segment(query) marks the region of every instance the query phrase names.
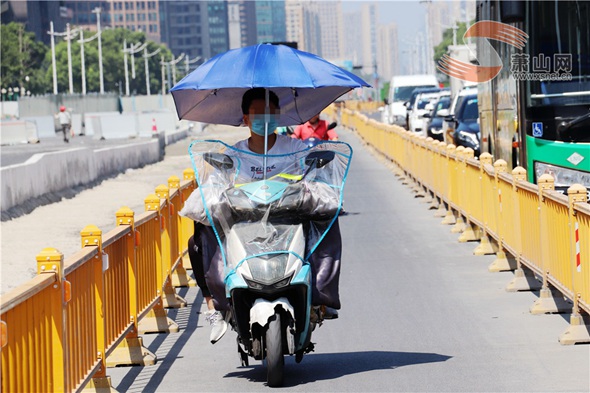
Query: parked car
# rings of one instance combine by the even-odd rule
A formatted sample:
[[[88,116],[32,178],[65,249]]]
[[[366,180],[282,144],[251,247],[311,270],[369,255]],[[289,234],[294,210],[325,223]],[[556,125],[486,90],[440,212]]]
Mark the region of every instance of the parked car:
[[[469,85],[463,87],[455,96],[451,98],[451,103],[448,115],[454,115],[456,110],[465,96],[473,94],[477,94],[477,85]],[[442,133],[444,142],[448,144],[453,143],[454,122],[449,122],[443,117],[443,122]]]
[[[477,94],[465,95],[456,111],[455,115],[447,116],[448,121],[456,123],[454,124],[453,143],[457,146],[461,146],[468,147],[474,150],[475,156],[479,158],[480,152],[480,130],[479,123],[478,100]]]
[[[445,141],[442,133],[443,121],[444,117],[449,114],[449,109],[451,102],[450,95],[446,95],[440,97],[432,106],[431,111],[424,115],[425,121],[426,136],[431,137],[436,140]]]
[[[418,95],[410,112],[409,117],[409,130],[413,132],[421,133],[425,133],[425,129],[424,122],[425,120],[424,115],[428,112],[427,105],[432,104],[441,96],[438,92],[436,93],[423,93]]]

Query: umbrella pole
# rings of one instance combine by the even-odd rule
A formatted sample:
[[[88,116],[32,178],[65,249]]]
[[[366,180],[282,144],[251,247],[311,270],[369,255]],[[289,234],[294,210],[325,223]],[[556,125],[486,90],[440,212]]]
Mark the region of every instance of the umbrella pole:
[[[266,180],[267,176],[267,163],[268,143],[268,132],[269,134],[268,125],[270,112],[269,101],[269,90],[265,88],[265,131],[264,146],[263,169],[263,180]]]

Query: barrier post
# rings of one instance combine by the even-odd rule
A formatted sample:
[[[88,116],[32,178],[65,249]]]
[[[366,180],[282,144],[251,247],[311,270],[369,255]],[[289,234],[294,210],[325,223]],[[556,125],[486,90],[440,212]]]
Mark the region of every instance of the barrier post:
[[[184,233],[185,232],[185,228],[182,223],[182,218],[178,213],[182,207],[183,202],[184,203],[182,190],[180,188],[180,179],[176,176],[171,176],[168,180],[168,186],[170,190],[176,189],[179,194],[180,203],[178,207],[175,206],[175,210],[171,220],[176,220],[178,230],[177,239],[172,239],[177,243],[179,254],[179,256],[182,260],[171,273],[171,281],[173,287],[189,287],[196,286],[196,281],[191,278],[184,267],[184,260],[183,256],[187,253],[188,242],[184,240],[187,238]]]
[[[448,225],[454,225],[456,221],[451,204],[454,191],[455,193],[454,187],[456,184],[455,175],[456,177],[454,161],[454,157],[456,149],[456,145],[450,144],[446,146],[446,154],[445,165],[448,183],[447,186],[447,199],[446,203],[448,209],[441,224]]]
[[[487,226],[484,217],[483,222],[482,233],[479,245],[474,249],[473,254],[476,255],[487,255],[494,254],[497,250],[491,242],[489,238]],[[480,155],[480,171],[481,187],[485,192],[484,182],[487,181],[485,168],[486,165],[492,165],[493,160],[493,156],[487,152]],[[482,205],[482,212],[485,212],[486,208],[490,207],[485,205],[486,200],[483,197],[481,201]]]
[[[159,299],[146,315],[138,322],[139,334],[148,333],[163,332],[170,333],[179,331],[178,325],[168,317],[165,309],[163,305],[162,289],[157,289],[157,295]],[[156,219],[160,223],[156,251],[153,257],[156,259],[155,264],[157,272],[156,276],[158,281],[158,288],[161,288],[163,275],[162,270],[163,247],[161,245],[161,234],[163,230],[162,217],[160,214],[160,198],[154,194],[149,194],[144,201],[146,211],[154,211],[158,214]]]
[[[551,175],[545,174],[538,178],[538,182],[540,225],[540,243],[542,248],[541,257],[541,263],[543,271],[543,276],[542,287],[540,291],[539,297],[530,308],[530,314],[562,313],[567,311],[572,307],[564,300],[563,295],[559,294],[554,295],[553,291],[549,288],[548,278],[549,272],[548,268],[549,264],[547,257],[549,254],[548,248],[550,243],[548,237],[548,221],[544,193],[548,191],[554,191],[554,179]]]
[[[523,227],[516,231],[517,240],[518,244],[516,248],[518,253],[517,257],[517,267],[514,273],[514,277],[505,289],[510,292],[536,290],[540,289],[541,284],[534,276],[534,274],[528,273],[528,274],[523,270],[521,261],[523,256],[522,233]],[[527,174],[526,170],[519,166],[512,170],[512,185],[514,194],[518,193],[517,182],[526,182]],[[514,205],[514,215],[518,218],[517,222],[521,222],[520,204],[517,201]]]
[[[106,333],[105,299],[104,276],[105,264],[102,248],[102,231],[94,225],[88,225],[82,229],[80,233],[81,237],[81,247],[97,247],[98,251],[92,262],[94,264],[93,269],[95,288],[94,287],[95,297],[96,335],[97,357],[100,363],[100,367],[93,377],[93,381],[89,383],[89,388],[95,386],[101,386],[109,379],[106,375]]]
[[[513,258],[508,259],[504,246],[504,235],[502,229],[504,217],[505,214],[514,214],[511,212],[504,212],[503,205],[503,198],[508,198],[508,195],[502,195],[500,185],[499,174],[507,171],[507,162],[501,159],[494,162],[495,182],[495,188],[497,192],[498,202],[498,209],[496,209],[496,221],[498,241],[498,250],[496,254],[496,258],[489,266],[487,271],[492,272],[509,271],[515,269],[515,262]]]
[[[590,342],[590,325],[586,323],[580,313],[579,302],[581,295],[576,285],[581,280],[576,280],[576,275],[582,275],[583,270],[580,261],[579,239],[577,234],[578,222],[574,208],[575,203],[587,203],[587,191],[585,187],[579,184],[574,184],[568,188],[567,192],[568,196],[568,208],[570,240],[570,254],[572,277],[572,290],[574,303],[572,313],[570,317],[570,325],[565,332],[560,335],[559,342],[563,345],[572,345],[578,343],[586,343]]]
[[[457,211],[455,222],[451,229],[451,233],[461,233],[466,227],[466,225],[461,212],[462,202],[462,197],[468,191],[459,187],[460,181],[464,177],[464,172],[465,158],[466,150],[464,146],[460,146],[456,148],[455,164],[454,162],[455,169],[454,174],[455,172],[455,182],[453,185],[455,189],[454,196],[454,202],[458,208]]]
[[[173,262],[171,252],[172,247],[171,243],[178,240],[171,238],[170,229],[172,219],[170,212],[170,195],[168,186],[164,185],[158,185],[155,190],[157,196],[164,201],[164,208],[160,212],[161,217],[162,255],[162,279],[163,287],[162,300],[164,308],[178,308],[185,307],[187,302],[177,294],[174,287],[172,286],[171,277]]]
[[[50,304],[51,309],[50,315],[46,316],[51,320],[51,328],[48,334],[51,338],[52,346],[50,364],[47,364],[48,368],[49,391],[58,392],[68,391],[72,389],[68,385],[68,372],[67,368],[68,360],[68,355],[66,321],[65,305],[66,301],[65,296],[66,283],[64,275],[64,257],[62,253],[54,248],[44,248],[36,257],[38,274],[55,274],[57,279],[53,286],[54,291],[51,291],[52,300]],[[24,373],[24,369],[19,372]]]
[[[470,214],[473,215],[473,209],[472,205],[480,202],[484,198],[479,198],[479,201],[474,201],[472,193],[467,194],[467,199],[469,200],[471,213],[465,215],[465,223],[461,234],[458,239],[459,242],[477,241],[481,239],[480,231],[472,222],[473,216],[470,220]],[[468,168],[467,160],[474,158],[474,150],[470,148],[466,148],[464,152],[464,161],[463,170],[466,177]],[[467,187],[477,187],[481,190],[481,184],[468,184]],[[481,181],[481,176],[479,178]]]
[[[193,230],[193,221],[184,217],[180,219],[183,221],[183,228],[187,228],[187,232],[183,231],[183,236],[187,242],[188,246],[188,240],[193,233],[192,228]],[[196,190],[195,172],[192,168],[188,168],[183,171],[183,180],[187,180],[193,182],[193,190]],[[183,262],[182,265],[185,270],[192,270],[192,265],[190,264],[190,260],[186,254],[183,258]],[[187,220],[190,221],[190,225],[185,226],[184,222]],[[190,232],[188,228],[188,227],[190,227]],[[183,202],[184,205],[184,199]]]
[[[138,277],[136,253],[136,248],[140,240],[135,231],[135,218],[133,210],[127,207],[123,207],[116,212],[116,226],[122,226],[127,225],[131,227],[131,232],[126,236],[127,248],[127,253],[126,257],[129,274],[129,301],[130,321],[133,325],[132,330],[127,334],[125,338],[109,355],[107,359],[107,367],[112,367],[126,365],[139,365],[144,366],[155,365],[157,356],[143,346],[142,338],[138,334],[139,330],[138,321],[139,310],[138,309]]]

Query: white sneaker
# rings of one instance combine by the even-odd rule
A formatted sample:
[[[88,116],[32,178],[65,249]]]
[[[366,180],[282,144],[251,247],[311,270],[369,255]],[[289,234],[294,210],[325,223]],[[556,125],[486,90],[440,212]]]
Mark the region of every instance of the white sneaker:
[[[221,339],[227,330],[227,323],[224,319],[220,311],[214,310],[210,310],[205,313],[205,319],[209,322],[211,326],[210,339],[211,343],[214,344]]]

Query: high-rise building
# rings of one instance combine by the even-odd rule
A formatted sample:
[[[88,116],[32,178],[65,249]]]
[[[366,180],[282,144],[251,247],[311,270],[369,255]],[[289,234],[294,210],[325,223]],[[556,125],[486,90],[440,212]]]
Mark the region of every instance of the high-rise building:
[[[363,65],[363,55],[362,50],[363,46],[362,41],[362,37],[360,33],[361,27],[362,29],[359,19],[358,13],[352,12],[343,13],[343,25],[347,28],[343,28],[344,46],[344,51],[342,58],[350,61],[354,65]]]
[[[206,57],[211,57],[229,50],[228,10],[227,7],[227,1],[223,0],[209,0],[207,3],[207,8],[208,28],[204,29],[208,32],[209,40],[209,53],[206,53]]]
[[[304,25],[303,20],[304,16],[303,1],[299,0],[285,0],[286,37],[286,41],[291,42],[297,42],[298,46],[298,49],[308,51],[305,44]]]
[[[374,64],[376,63],[377,47],[377,3],[373,2],[363,3],[361,7],[361,29],[360,31],[362,47],[362,62],[363,72],[367,74],[373,74],[374,68]]]
[[[319,16],[319,23],[321,39],[321,56],[327,59],[340,59],[343,53],[344,40],[343,29],[343,24],[342,5],[340,0],[336,0],[334,1],[319,1],[317,9]]]
[[[54,31],[62,33],[66,30],[66,23],[72,22],[72,14],[66,6],[64,1],[36,1],[30,0],[26,1],[18,0],[2,0],[0,4],[0,15],[2,24],[7,24],[11,22],[23,23],[26,30],[35,33],[36,38],[46,44],[50,43],[51,37],[47,33],[50,29],[50,22],[53,22],[54,27]]]
[[[229,33],[230,47],[233,48],[244,47],[254,45],[258,43],[257,28],[256,2],[251,0],[228,0],[229,26]]]
[[[379,26],[378,39],[377,64],[377,72],[380,78],[385,81],[389,81],[393,75],[399,74],[398,59],[398,51],[399,53],[398,42],[397,25],[393,23],[385,26]]]
[[[111,0],[95,1],[81,0],[73,1],[69,0],[64,2],[68,9],[72,15],[72,24],[79,26],[85,29],[95,31],[97,26],[96,22],[98,13],[96,11],[100,10],[101,24],[101,28],[109,26],[115,28],[124,28],[133,31],[143,31],[146,35],[148,39],[157,42],[161,42],[161,34],[159,0],[144,1],[140,0],[124,1]]]
[[[253,3],[255,4],[257,40],[258,43],[267,42],[286,42],[286,36],[285,0],[257,0]]]

